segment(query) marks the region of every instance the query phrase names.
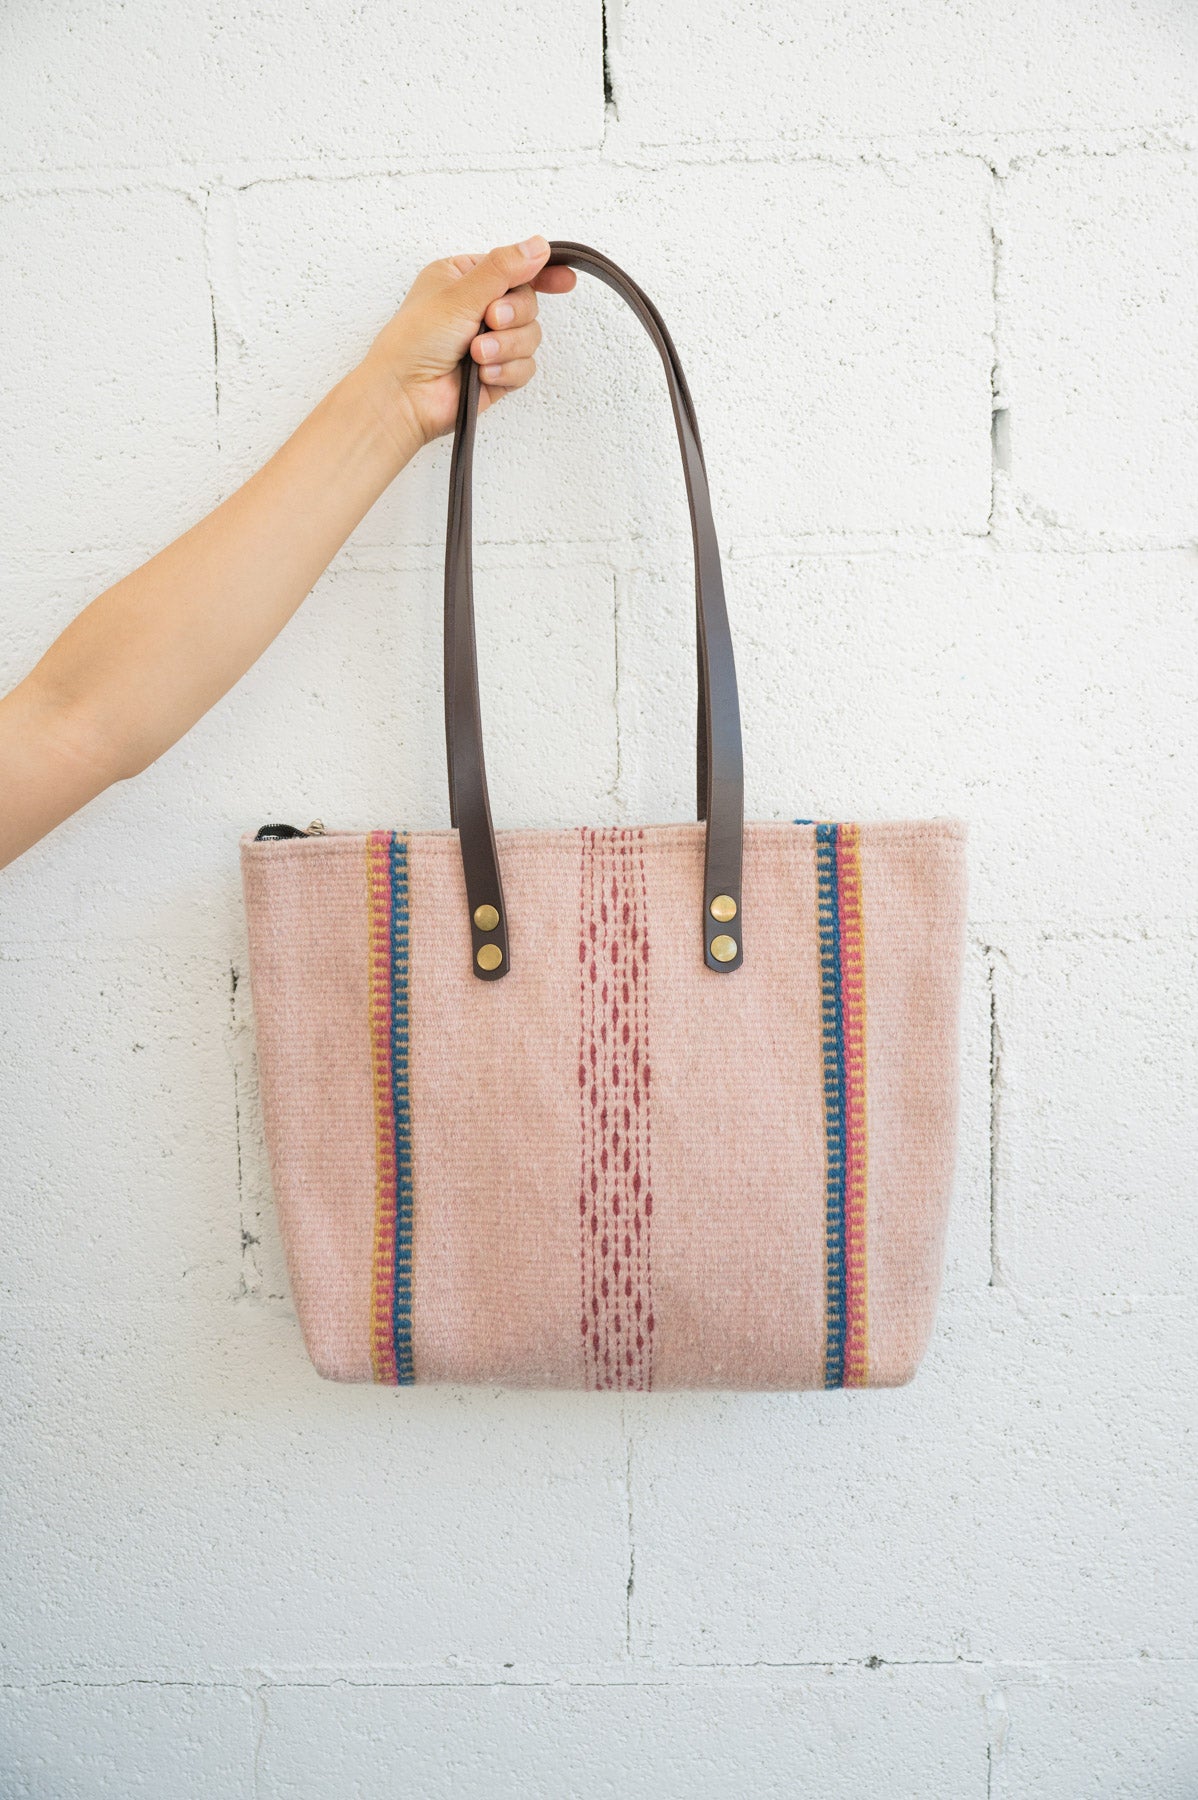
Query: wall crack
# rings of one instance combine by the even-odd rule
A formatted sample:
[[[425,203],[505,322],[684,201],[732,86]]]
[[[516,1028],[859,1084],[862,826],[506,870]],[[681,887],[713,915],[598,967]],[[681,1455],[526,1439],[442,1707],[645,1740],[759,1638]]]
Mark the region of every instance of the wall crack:
[[[1010,406],[1006,396],[1002,352],[1002,325],[1005,279],[1005,178],[996,163],[990,162],[989,228],[991,260],[991,327],[992,355],[990,385],[991,389],[991,487],[987,531],[992,538],[997,534],[1010,511],[1011,433]]]
[[[989,1149],[988,1172],[990,1273],[988,1286],[1004,1288],[1008,1285],[1004,1273],[1000,1236],[1000,1199],[1002,1108],[1004,1081],[1002,1028],[998,995],[999,965],[1007,960],[1001,951],[990,945],[984,945],[989,1009],[989,1062],[988,1077],[989,1099]]]
[[[601,0],[602,69],[605,131],[608,123],[618,122],[619,114],[617,95],[613,71],[613,43],[617,34],[616,12],[621,0]]]

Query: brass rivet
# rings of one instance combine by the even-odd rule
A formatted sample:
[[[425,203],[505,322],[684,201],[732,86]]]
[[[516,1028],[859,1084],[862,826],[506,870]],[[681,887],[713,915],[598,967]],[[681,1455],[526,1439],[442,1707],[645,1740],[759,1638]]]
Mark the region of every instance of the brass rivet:
[[[497,944],[484,944],[477,952],[476,961],[481,968],[489,971],[498,968],[503,959],[503,952]]]
[[[711,954],[720,962],[731,962],[737,954],[738,946],[734,938],[724,933],[713,938],[710,945]]]
[[[728,894],[719,894],[712,899],[709,910],[713,918],[721,922],[728,922],[736,916],[737,910],[737,902]]]
[[[489,904],[481,904],[474,910],[473,917],[475,925],[481,930],[488,931],[495,929],[499,922],[499,914],[496,908]]]

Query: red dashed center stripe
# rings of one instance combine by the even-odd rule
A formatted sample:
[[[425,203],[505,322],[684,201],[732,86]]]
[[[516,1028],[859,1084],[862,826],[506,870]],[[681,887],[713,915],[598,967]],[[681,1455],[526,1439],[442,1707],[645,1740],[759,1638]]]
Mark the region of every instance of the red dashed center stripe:
[[[580,1026],[578,1075],[580,1106],[580,1324],[586,1387],[648,1390],[652,1381],[653,1316],[651,1270],[652,1187],[648,999],[649,953],[643,838],[641,829],[581,828],[579,955]]]

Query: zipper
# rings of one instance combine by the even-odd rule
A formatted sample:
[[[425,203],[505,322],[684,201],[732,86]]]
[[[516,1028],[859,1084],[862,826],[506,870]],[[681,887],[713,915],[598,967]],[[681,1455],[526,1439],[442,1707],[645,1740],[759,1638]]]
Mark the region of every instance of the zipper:
[[[260,827],[255,836],[255,842],[283,840],[325,836],[325,826],[321,820],[313,820],[305,830],[286,823],[269,823]]]

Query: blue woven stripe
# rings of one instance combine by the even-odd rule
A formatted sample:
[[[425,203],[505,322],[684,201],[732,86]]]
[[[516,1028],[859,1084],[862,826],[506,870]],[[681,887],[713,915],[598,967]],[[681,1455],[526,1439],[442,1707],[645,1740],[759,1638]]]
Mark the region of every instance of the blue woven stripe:
[[[832,822],[815,824],[823,1076],[826,1152],[826,1316],[825,1387],[843,1386],[847,1319],[846,1229],[846,1082],[840,938],[838,865],[838,826]]]
[[[391,1061],[396,1180],[396,1218],[392,1328],[397,1381],[401,1386],[414,1382],[412,1343],[412,1248],[413,1226],[412,1144],[409,1078],[409,899],[407,838],[397,833],[390,837],[390,881]]]

